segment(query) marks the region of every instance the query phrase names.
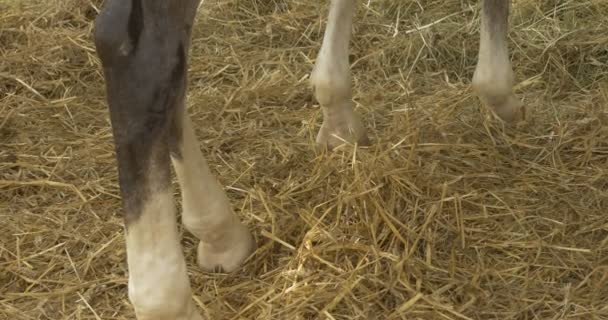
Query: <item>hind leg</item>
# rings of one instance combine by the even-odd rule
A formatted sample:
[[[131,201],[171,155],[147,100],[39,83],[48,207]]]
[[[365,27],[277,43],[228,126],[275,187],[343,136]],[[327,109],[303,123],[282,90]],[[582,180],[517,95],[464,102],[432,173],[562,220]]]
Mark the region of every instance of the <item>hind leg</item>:
[[[225,192],[217,180],[210,171],[209,167],[200,150],[190,118],[185,110],[183,109],[176,129],[180,131],[178,141],[172,145],[177,146],[172,151],[172,160],[182,191],[182,220],[187,229],[195,235],[200,241],[198,249],[198,263],[205,270],[209,271],[222,270],[228,272],[238,268],[254,249],[255,244],[249,230],[241,223],[233,212]]]
[[[358,143],[362,145],[369,144],[367,133],[359,115],[354,110],[354,104],[352,100],[350,69],[348,53],[351,34],[352,22],[356,4],[355,0],[332,0],[327,26],[322,44],[311,78],[311,82],[315,96],[321,106],[323,114],[323,122],[316,140],[318,144],[332,148],[344,143]]]
[[[515,122],[525,117],[525,110],[522,103],[512,90],[514,82],[514,78],[508,50],[507,39],[508,19],[510,0],[483,0],[482,7],[480,37],[480,46],[477,66],[473,78],[473,87],[480,100],[494,112],[498,117],[507,122]]]

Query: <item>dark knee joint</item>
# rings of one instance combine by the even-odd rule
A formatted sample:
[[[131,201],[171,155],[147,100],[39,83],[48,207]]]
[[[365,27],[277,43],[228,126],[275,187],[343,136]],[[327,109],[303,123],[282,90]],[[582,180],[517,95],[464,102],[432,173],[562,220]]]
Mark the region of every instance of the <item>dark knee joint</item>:
[[[114,59],[122,56],[126,56],[136,51],[140,37],[144,27],[144,14],[141,0],[107,0],[102,10],[95,20],[94,37],[96,49],[103,63],[106,64]]]

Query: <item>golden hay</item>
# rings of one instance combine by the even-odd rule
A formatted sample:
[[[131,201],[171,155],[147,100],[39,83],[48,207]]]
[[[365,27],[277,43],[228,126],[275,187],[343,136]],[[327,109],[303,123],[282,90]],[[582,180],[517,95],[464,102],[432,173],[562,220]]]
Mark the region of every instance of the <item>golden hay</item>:
[[[516,1],[511,17],[510,45],[520,93],[528,108],[528,121],[514,128],[505,128],[480,107],[470,88],[478,44],[479,12],[476,1],[391,0],[361,1],[352,47],[354,97],[376,144],[368,148],[344,148],[328,154],[315,149],[313,142],[322,117],[306,81],[317,53],[326,20],[326,4],[300,0],[207,0],[199,12],[191,52],[189,110],[197,126],[202,147],[240,216],[254,232],[260,248],[241,271],[230,275],[201,273],[195,266],[195,239],[186,232],[183,242],[196,301],[209,319],[608,319],[608,0]],[[127,296],[127,272],[113,145],[100,68],[91,39],[92,23],[101,1],[1,1],[0,7],[0,319],[131,319],[134,315]]]

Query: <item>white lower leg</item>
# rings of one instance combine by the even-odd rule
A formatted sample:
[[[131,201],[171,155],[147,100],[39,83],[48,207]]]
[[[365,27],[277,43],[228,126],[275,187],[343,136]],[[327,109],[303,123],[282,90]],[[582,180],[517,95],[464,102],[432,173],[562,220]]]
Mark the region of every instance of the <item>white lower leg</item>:
[[[126,238],[129,275],[129,297],[134,307],[138,320],[162,320],[166,319],[193,320],[202,319],[195,307],[191,297],[191,289],[186,270],[186,266],[179,240],[172,194],[170,190],[159,190],[148,195],[138,218],[127,225]]]
[[[173,162],[182,191],[183,222],[187,229],[200,239],[198,254],[199,265],[206,270],[211,271],[218,269],[226,271],[231,271],[239,267],[252,251],[254,247],[253,238],[245,226],[241,223],[233,212],[228,199],[222,187],[210,171],[207,163],[200,150],[189,116],[184,111],[182,144],[179,157],[172,157]]]
[[[366,131],[359,116],[355,112],[353,108],[348,50],[351,33],[352,23],[356,2],[352,0],[332,0],[328,21],[323,41],[311,78],[314,93],[323,110],[323,123],[317,138],[317,143],[333,147],[345,142],[366,144],[368,143]]]
[[[480,45],[478,63],[473,78],[473,87],[482,102],[488,106],[502,119],[509,122],[520,120],[524,116],[521,102],[512,92],[514,81],[513,71],[509,57],[507,38],[509,0],[485,0],[482,5],[482,19],[480,31]]]

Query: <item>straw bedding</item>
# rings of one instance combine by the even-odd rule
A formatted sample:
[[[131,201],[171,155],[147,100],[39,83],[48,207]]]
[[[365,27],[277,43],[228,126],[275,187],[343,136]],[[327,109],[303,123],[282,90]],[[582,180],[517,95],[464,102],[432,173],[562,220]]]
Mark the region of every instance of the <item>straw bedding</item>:
[[[528,108],[528,120],[514,127],[503,126],[482,107],[469,89],[478,47],[479,11],[477,1],[401,0],[363,1],[358,9],[351,54],[355,100],[375,143],[369,148],[345,147],[330,153],[314,148],[314,138],[322,115],[308,87],[308,76],[318,52],[326,20],[327,6],[321,2],[297,0],[207,0],[199,12],[192,42],[188,104],[203,150],[241,218],[253,230],[259,246],[254,256],[235,274],[206,274],[195,267],[196,240],[185,231],[183,243],[196,302],[208,319],[608,319],[608,2],[601,0],[515,1],[511,17],[510,45],[519,94]],[[101,4],[100,0],[0,1],[0,319],[129,319],[134,317],[127,295],[127,274],[117,175],[102,76],[91,38],[92,22]]]

